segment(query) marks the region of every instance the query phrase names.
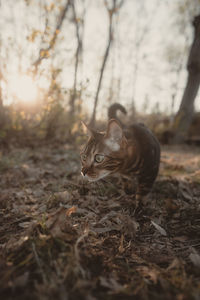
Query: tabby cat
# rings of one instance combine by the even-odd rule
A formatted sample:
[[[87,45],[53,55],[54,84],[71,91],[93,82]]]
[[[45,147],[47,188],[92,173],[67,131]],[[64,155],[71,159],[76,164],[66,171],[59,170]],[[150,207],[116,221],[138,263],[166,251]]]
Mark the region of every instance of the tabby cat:
[[[123,113],[127,113],[125,109],[122,105],[115,103],[109,108],[108,115],[109,119],[106,131],[105,133],[95,131],[84,124],[89,136],[89,139],[81,152],[82,174],[88,181],[96,181],[114,173],[137,177],[138,184],[136,192],[136,198],[139,199],[146,195],[150,192],[158,173],[160,160],[160,145],[153,133],[143,124],[134,124],[126,128],[119,120],[116,115],[116,111],[120,109]]]

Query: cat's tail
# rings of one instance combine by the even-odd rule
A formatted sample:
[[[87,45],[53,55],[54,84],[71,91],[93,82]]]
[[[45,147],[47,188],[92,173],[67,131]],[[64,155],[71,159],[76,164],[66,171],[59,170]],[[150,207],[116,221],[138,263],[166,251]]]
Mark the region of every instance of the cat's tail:
[[[126,109],[122,105],[118,103],[115,103],[111,105],[108,109],[108,117],[109,121],[111,119],[115,119],[119,121],[121,125],[122,124],[123,124],[119,119],[117,116],[117,112],[119,109],[122,113],[127,114],[127,113]]]

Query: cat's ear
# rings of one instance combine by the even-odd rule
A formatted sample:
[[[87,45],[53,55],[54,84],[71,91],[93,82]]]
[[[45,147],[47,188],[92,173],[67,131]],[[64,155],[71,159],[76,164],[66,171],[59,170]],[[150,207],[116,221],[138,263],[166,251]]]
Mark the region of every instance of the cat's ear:
[[[83,121],[81,121],[81,123],[83,130],[84,134],[88,135],[89,136],[93,135],[92,134],[92,132],[87,124]]]
[[[106,133],[105,138],[105,144],[113,151],[117,151],[121,148],[120,147],[122,141],[123,135],[123,131],[120,125],[116,120],[112,119],[111,119],[108,124]]]
[[[90,137],[93,136],[94,137],[96,133],[96,132],[89,127],[84,121],[81,121],[82,127],[85,134]]]

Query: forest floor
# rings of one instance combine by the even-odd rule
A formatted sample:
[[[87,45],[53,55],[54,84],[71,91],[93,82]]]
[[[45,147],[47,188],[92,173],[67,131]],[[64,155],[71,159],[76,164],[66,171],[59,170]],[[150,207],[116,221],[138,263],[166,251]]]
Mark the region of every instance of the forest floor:
[[[188,147],[171,147],[163,148],[160,172],[148,201],[137,215],[134,209],[134,198],[125,181],[119,177],[108,178],[103,182],[89,184],[84,182],[80,175],[79,155],[77,150],[67,145],[38,146],[40,147],[24,148],[12,148],[8,151],[0,153],[0,300],[17,299],[65,300],[128,299],[179,300],[200,299],[200,148]]]

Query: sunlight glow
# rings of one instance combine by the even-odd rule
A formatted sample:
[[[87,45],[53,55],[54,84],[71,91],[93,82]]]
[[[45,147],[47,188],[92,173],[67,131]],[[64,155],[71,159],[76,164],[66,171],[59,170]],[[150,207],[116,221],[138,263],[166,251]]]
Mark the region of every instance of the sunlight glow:
[[[32,103],[36,101],[38,94],[38,88],[36,83],[30,76],[26,75],[16,75],[12,77],[9,82],[9,86],[10,90],[14,97],[15,97],[19,100],[25,103],[29,102]]]

